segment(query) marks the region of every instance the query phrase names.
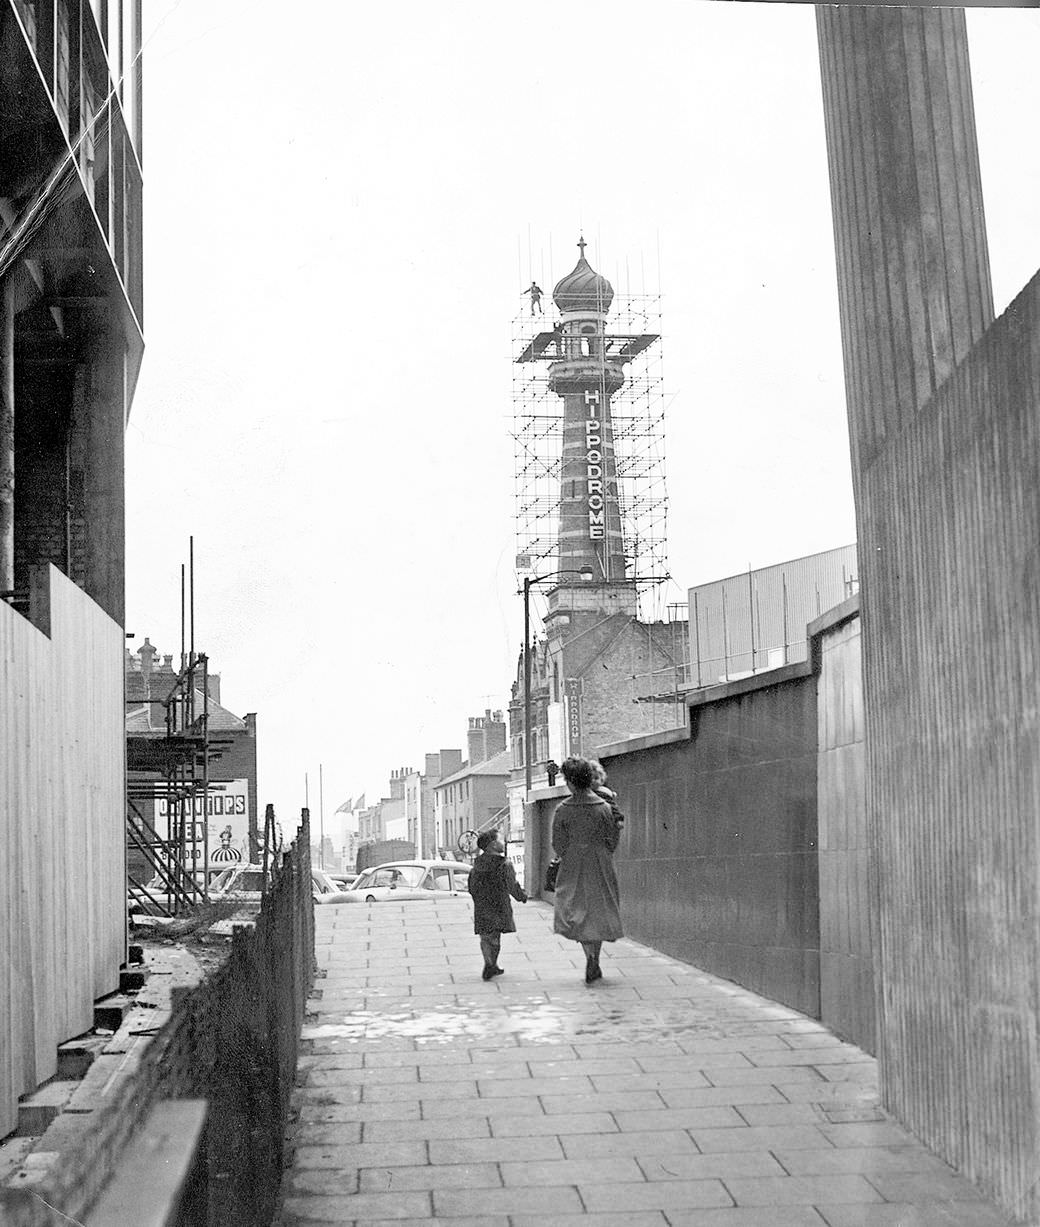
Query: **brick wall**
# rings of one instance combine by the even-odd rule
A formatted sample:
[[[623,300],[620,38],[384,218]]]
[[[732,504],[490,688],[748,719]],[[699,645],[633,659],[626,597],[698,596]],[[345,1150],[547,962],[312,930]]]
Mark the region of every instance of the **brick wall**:
[[[673,662],[668,651],[669,633],[663,624],[657,624],[649,634],[646,624],[632,622],[605,646],[601,654],[583,674],[582,727],[584,752],[591,754],[596,746],[630,737],[682,726],[685,719],[684,704],[668,702],[635,702],[636,698],[649,694],[668,691],[675,682],[670,672],[660,672]]]
[[[15,589],[24,590],[28,587],[28,569],[35,564],[52,563],[65,573],[67,565],[68,541],[67,441],[68,437],[68,399],[71,393],[69,377],[51,376],[45,380],[38,375],[20,379],[16,391],[17,411],[15,417],[16,474],[15,483]]]
[[[205,1098],[209,1105],[203,1157],[189,1200],[207,1208],[201,1221],[222,1227],[254,1227],[271,1221],[282,1176],[282,1148],[306,1002],[314,975],[314,927],[310,877],[309,826],[306,817],[295,842],[285,858],[254,927],[235,930],[230,956],[210,978],[191,990],[174,990],[172,1013],[144,1051],[135,1070],[116,1082],[104,1103],[96,1107],[45,1181],[28,1190],[0,1189],[0,1219],[6,1227],[51,1227],[57,1220],[48,1207],[55,1207],[64,1220],[84,1221],[109,1177],[118,1167],[122,1152],[154,1103],[164,1099]]]

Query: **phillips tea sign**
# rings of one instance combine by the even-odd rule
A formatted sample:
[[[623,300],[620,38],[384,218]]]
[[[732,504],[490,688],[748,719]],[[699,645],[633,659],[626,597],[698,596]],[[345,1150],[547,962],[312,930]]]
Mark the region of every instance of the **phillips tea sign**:
[[[187,798],[181,804],[190,812],[184,814],[186,825],[187,855],[201,868],[204,858],[205,843],[208,835],[209,861],[211,867],[249,862],[249,820],[248,781],[243,778],[229,781],[210,781],[206,797]],[[170,806],[166,798],[156,800],[156,827],[161,835],[166,832]]]

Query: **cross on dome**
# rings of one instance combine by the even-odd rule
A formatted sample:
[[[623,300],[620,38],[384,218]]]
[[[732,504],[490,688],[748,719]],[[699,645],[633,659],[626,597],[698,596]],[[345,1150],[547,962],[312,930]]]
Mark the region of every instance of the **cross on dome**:
[[[613,289],[607,279],[593,270],[585,258],[586,242],[582,234],[577,244],[580,254],[574,270],[556,284],[553,293],[554,302],[561,312],[586,312],[602,317],[608,312],[613,298]]]

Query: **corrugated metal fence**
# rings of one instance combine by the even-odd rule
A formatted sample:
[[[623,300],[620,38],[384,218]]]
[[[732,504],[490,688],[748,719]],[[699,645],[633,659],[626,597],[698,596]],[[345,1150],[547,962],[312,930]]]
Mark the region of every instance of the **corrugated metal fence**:
[[[857,546],[853,544],[729,577],[689,589],[688,597],[689,631],[689,665],[685,683],[692,687],[706,687],[791,663],[807,660],[806,625],[858,591]]]

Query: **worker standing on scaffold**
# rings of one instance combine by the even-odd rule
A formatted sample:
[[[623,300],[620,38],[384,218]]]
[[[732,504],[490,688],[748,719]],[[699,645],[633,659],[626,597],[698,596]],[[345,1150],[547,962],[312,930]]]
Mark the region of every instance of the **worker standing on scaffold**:
[[[536,306],[538,314],[544,314],[541,303],[541,299],[543,292],[533,279],[531,285],[527,290],[522,293],[530,295],[531,301],[531,315],[534,316]]]

